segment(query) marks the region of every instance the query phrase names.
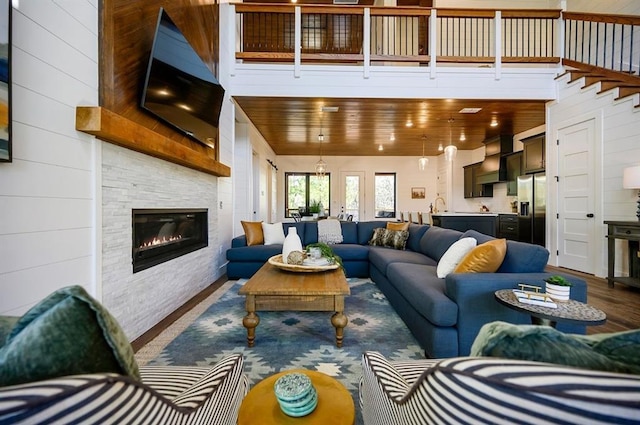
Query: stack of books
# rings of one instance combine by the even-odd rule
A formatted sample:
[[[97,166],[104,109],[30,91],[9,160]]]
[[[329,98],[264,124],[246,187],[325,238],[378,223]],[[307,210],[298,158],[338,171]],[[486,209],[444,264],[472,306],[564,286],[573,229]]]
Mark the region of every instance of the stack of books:
[[[516,296],[519,302],[526,304],[536,305],[551,308],[557,308],[557,304],[547,295],[543,293],[527,291],[520,289],[513,289],[513,292]]]

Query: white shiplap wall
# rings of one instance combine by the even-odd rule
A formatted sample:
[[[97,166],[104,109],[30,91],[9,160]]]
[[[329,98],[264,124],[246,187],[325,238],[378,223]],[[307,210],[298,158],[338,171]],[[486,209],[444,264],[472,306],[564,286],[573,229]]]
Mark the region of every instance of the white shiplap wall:
[[[72,284],[82,285],[92,294],[99,296],[99,278],[96,272],[96,178],[95,167],[97,142],[91,137],[75,131],[75,105],[98,104],[98,0],[55,1],[40,0],[14,2],[17,7],[13,12],[12,68],[13,162],[0,164],[0,314],[19,315],[55,289]]]
[[[568,84],[569,76],[565,76],[557,81],[559,93],[558,100],[549,104],[547,128],[550,138],[556,137],[558,128],[577,117],[583,117],[596,120],[596,129],[602,129],[595,136],[598,149],[602,154],[602,158],[595,158],[597,166],[594,171],[597,181],[595,192],[597,232],[596,240],[599,262],[596,272],[597,276],[606,276],[607,253],[605,236],[607,232],[605,220],[635,221],[637,191],[622,188],[622,170],[628,166],[640,164],[640,109],[636,107],[640,101],[639,95],[616,100],[617,92],[613,90],[598,94],[600,89],[598,84],[583,90],[583,80]],[[626,242],[618,241],[616,246],[617,254],[617,274],[626,274],[627,260]],[[550,171],[553,172],[557,155],[557,148],[554,143],[548,143],[547,157]],[[554,261],[555,244],[552,236],[550,251],[552,255],[550,261]],[[555,222],[551,219],[549,224],[553,236],[557,231]],[[553,209],[555,198],[550,202]],[[552,191],[554,186],[550,185],[549,190]],[[556,211],[552,209],[552,217]],[[555,197],[555,193],[549,195]]]

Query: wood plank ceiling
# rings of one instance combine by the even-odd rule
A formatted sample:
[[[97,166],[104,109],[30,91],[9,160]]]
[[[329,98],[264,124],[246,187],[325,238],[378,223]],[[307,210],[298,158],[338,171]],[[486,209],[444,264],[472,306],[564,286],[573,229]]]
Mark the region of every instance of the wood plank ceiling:
[[[545,101],[433,99],[387,99],[252,97],[235,96],[234,100],[269,144],[277,155],[318,155],[321,147],[323,156],[421,156],[423,136],[425,141],[424,150],[426,156],[440,155],[439,145],[445,146],[451,142],[461,150],[472,150],[483,146],[483,140],[502,134],[517,134],[545,123]],[[461,113],[462,108],[481,108],[477,113]],[[337,112],[321,111],[327,107],[338,107]],[[324,135],[322,143],[318,141],[320,133]]]

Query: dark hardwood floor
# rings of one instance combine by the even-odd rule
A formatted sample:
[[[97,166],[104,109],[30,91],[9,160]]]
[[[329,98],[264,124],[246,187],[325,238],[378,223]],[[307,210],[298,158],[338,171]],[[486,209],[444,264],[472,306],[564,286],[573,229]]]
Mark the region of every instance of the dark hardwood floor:
[[[619,283],[615,283],[614,288],[609,288],[606,279],[600,278],[587,274],[567,269],[547,266],[548,271],[553,272],[558,272],[577,276],[585,280],[588,286],[587,295],[587,302],[597,308],[605,312],[607,316],[607,320],[605,324],[598,326],[592,326],[587,328],[587,334],[592,334],[614,332],[640,328],[640,289],[624,285]]]

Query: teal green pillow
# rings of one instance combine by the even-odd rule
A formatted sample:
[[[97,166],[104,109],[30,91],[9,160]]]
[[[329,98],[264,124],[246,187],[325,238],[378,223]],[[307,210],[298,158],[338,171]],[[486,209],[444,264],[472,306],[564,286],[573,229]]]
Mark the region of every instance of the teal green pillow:
[[[19,317],[9,316],[0,316],[0,347],[4,346],[5,341],[13,327],[19,319]]]
[[[577,335],[565,334],[549,326],[523,325],[516,325],[499,321],[486,324],[482,327],[471,348],[470,356],[484,356],[536,361],[566,365],[586,369],[623,373],[640,374],[640,365],[636,355],[635,364],[623,360],[625,356],[629,356],[631,352],[628,348],[633,344],[623,343],[630,338],[610,338],[595,343],[588,337]],[[636,351],[638,347],[636,335],[634,336]],[[599,349],[594,348],[599,345]]]
[[[71,286],[56,291],[31,309],[15,324],[0,351],[0,386],[12,385],[69,375],[104,372],[112,372],[140,379],[139,372],[132,347],[116,320],[94,299],[81,286]]]

